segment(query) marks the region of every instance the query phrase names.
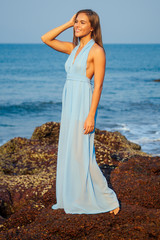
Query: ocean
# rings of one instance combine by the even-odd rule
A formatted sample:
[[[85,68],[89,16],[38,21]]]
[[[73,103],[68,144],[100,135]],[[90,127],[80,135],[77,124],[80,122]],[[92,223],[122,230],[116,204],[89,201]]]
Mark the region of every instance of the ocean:
[[[104,46],[106,53],[106,71],[101,98],[98,107],[98,111],[96,127],[102,130],[113,131],[119,131],[129,140],[141,145],[143,151],[150,153],[156,156],[160,156],[160,82],[153,81],[160,78],[160,44],[105,44]],[[43,44],[0,44],[0,145],[15,137],[23,137],[30,138],[35,128],[47,122],[52,121],[60,122],[62,102],[62,93],[66,75],[64,65],[68,55],[56,51],[42,43]],[[92,85],[94,84],[92,78]]]

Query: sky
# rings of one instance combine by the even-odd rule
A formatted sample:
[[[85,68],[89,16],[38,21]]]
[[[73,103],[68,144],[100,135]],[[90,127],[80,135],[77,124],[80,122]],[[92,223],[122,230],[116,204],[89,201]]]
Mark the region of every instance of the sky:
[[[91,9],[97,12],[100,18],[103,43],[160,43],[160,0],[82,0],[78,1],[74,0],[20,0],[0,0],[0,43],[42,43],[41,38],[42,35],[52,29],[66,22],[80,9]],[[66,41],[72,41],[72,29],[68,29],[57,38]]]

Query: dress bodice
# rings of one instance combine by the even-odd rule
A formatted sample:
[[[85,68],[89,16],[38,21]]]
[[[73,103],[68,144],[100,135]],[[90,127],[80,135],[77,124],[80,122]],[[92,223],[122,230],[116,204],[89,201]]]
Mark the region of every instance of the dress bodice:
[[[86,75],[86,71],[88,55],[91,48],[94,44],[95,42],[92,38],[82,49],[76,57],[75,59],[75,56],[77,51],[80,45],[80,43],[75,47],[69,56],[65,64],[65,69],[67,73],[67,79],[73,79],[77,80],[90,82],[90,80]]]

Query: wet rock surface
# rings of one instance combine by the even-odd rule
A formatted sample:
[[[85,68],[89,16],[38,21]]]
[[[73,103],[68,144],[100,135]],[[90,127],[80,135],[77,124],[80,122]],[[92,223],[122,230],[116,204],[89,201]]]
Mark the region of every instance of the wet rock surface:
[[[60,124],[55,122],[49,122],[35,129],[31,139],[16,137],[0,147],[0,239],[99,239],[160,239],[160,158],[151,156],[141,151],[140,146],[129,141],[118,132],[109,132],[96,129],[95,134],[95,141],[96,159],[101,170],[106,177],[110,186],[115,190],[121,204],[121,211],[116,216],[110,213],[92,214],[66,214],[63,209],[52,210],[51,207],[56,201],[56,170],[59,130]]]

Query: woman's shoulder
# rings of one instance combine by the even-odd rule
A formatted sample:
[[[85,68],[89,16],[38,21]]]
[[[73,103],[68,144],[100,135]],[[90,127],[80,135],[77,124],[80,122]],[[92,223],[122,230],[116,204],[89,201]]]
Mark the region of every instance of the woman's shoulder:
[[[91,52],[93,56],[94,57],[98,56],[105,57],[105,53],[104,48],[99,45],[95,42],[91,50]]]

